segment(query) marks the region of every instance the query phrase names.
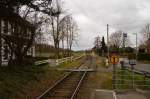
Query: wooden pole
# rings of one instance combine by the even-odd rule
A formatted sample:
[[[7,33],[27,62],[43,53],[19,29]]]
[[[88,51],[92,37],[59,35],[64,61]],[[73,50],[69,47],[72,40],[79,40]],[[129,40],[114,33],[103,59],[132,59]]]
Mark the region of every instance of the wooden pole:
[[[109,45],[109,25],[107,23],[107,55],[109,60],[109,53],[110,55],[109,50],[110,52]]]
[[[116,66],[117,65],[113,64],[113,89],[116,89]]]
[[[2,26],[1,22],[2,24],[1,20],[2,21],[0,17],[0,67],[2,64],[2,52],[1,54],[2,50],[2,41],[1,34],[2,28],[1,30]]]

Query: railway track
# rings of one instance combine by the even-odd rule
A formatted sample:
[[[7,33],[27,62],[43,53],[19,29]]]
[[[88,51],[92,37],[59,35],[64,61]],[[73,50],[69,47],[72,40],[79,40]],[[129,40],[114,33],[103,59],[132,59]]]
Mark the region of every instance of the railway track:
[[[74,99],[76,95],[83,80],[87,72],[72,72],[70,73],[58,82],[52,87],[46,91],[40,96],[36,99]]]
[[[76,96],[80,88],[80,86],[86,76],[87,72],[87,71],[73,71],[71,72],[58,81],[51,87],[44,92],[41,96],[37,97],[37,99],[75,99]],[[82,68],[87,66],[88,68],[90,67],[86,65],[90,62],[88,62],[90,59],[87,59],[87,62],[84,62],[85,63],[81,65],[77,68]]]

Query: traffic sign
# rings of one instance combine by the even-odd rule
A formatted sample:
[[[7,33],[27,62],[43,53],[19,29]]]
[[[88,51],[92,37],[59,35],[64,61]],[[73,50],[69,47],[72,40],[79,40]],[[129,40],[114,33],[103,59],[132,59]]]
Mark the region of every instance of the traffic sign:
[[[123,37],[127,37],[127,33],[123,33]]]
[[[136,65],[136,63],[137,63],[135,59],[131,59],[130,61],[129,59],[129,64],[132,65]]]
[[[117,64],[119,61],[119,57],[116,55],[112,55],[109,60],[112,64]]]

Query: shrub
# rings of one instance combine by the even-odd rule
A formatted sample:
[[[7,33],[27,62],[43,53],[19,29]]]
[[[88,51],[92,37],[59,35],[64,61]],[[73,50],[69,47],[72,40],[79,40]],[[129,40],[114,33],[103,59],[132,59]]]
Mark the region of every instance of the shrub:
[[[40,61],[49,59],[49,57],[34,57],[34,61]]]
[[[128,59],[136,59],[136,55],[132,53],[128,54]]]

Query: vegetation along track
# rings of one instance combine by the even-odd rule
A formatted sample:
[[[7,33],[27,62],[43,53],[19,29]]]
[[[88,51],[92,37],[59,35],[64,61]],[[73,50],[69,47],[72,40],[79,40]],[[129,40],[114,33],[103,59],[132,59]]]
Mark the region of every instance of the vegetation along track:
[[[42,95],[37,98],[38,99],[74,99],[76,96],[79,90],[81,84],[85,77],[87,73],[87,71],[81,71],[75,72],[73,71],[71,72],[67,75],[65,76],[57,82],[52,87],[45,91]],[[88,58],[86,60],[88,61],[84,63],[84,65],[81,65],[79,68],[83,66],[83,67],[87,66],[89,62],[87,62],[92,59]],[[89,69],[89,66],[88,67]]]

